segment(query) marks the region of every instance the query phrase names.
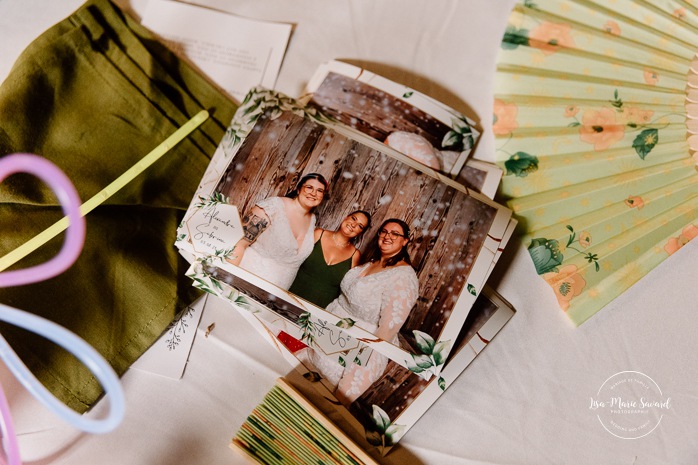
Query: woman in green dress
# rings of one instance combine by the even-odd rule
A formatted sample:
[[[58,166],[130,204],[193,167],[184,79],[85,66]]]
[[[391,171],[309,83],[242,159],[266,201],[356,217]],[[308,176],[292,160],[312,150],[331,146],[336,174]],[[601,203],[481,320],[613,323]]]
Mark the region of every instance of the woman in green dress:
[[[351,213],[344,218],[337,229],[333,231],[320,228],[315,229],[314,234],[315,243],[312,252],[301,265],[294,281],[289,289],[290,292],[320,307],[324,308],[340,294],[340,282],[348,271],[359,263],[360,253],[354,244],[370,226],[371,218],[369,213],[358,210]]]

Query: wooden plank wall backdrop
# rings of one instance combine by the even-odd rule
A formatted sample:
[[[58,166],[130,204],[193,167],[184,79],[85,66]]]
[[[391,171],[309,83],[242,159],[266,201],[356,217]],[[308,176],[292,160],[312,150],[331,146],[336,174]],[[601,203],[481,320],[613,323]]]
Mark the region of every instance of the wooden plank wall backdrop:
[[[377,231],[384,218],[400,218],[413,226],[410,253],[420,282],[419,299],[403,328],[404,338],[412,339],[412,329],[418,329],[437,339],[459,295],[463,290],[466,278],[483,243],[496,210],[382,153],[309,120],[285,111],[278,119],[261,118],[256,129],[245,139],[219,184],[218,190],[229,197],[243,215],[255,202],[270,196],[283,196],[293,188],[302,175],[312,172],[321,173],[330,183],[330,198],[317,208],[318,226],[334,230],[346,215],[357,208],[367,210],[372,216],[372,227],[364,233],[362,248]]]
[[[423,111],[392,95],[355,79],[332,72],[329,72],[318,88],[314,92],[308,104],[316,108],[323,113],[379,141],[383,141],[392,132],[401,131],[419,134],[429,141],[431,145],[440,150],[446,150],[442,145],[444,137],[451,128]],[[480,192],[484,183],[486,172],[476,168],[464,166],[455,178],[459,183]]]
[[[380,141],[384,141],[389,134],[396,131],[404,131],[418,134],[424,137],[437,149],[443,149],[442,142],[450,127],[416,107],[368,84],[330,71],[327,76],[313,94],[309,104],[316,107],[325,114]]]

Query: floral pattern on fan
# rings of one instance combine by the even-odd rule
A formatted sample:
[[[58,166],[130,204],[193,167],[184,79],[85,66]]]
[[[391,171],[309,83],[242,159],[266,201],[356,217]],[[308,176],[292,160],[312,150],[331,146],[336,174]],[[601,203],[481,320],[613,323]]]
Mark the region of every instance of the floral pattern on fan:
[[[687,243],[691,240],[698,236],[698,229],[695,225],[691,224],[691,225],[686,226],[678,237],[673,237],[669,238],[669,239],[664,247],[664,249],[670,256],[677,251]]]
[[[678,0],[654,2],[583,0],[522,0],[514,7],[503,36],[494,83],[493,123],[496,162],[507,171],[500,186],[500,197],[515,213],[537,273],[552,287],[560,307],[577,326],[613,300],[698,233],[698,178],[686,134],[698,134],[698,116],[688,125],[687,102],[692,102],[698,115],[698,72],[698,61],[694,64],[698,39],[698,9]]]
[[[562,264],[564,259],[563,251],[569,249],[579,253],[584,253],[576,248],[576,244],[584,248],[591,246],[591,234],[586,231],[582,231],[578,237],[572,226],[568,225],[565,227],[571,232],[564,247],[560,245],[559,241],[553,239],[537,238],[532,240],[528,248],[530,254],[532,258],[538,274],[544,274],[552,271],[558,273],[558,266]],[[595,269],[598,272],[600,268],[598,261],[599,259],[598,255],[587,251],[583,256],[588,263],[594,263]]]
[[[614,99],[610,101],[613,108],[590,109],[583,111],[582,122],[577,117],[580,108],[573,106],[567,106],[564,116],[575,120],[567,126],[579,128],[580,140],[593,145],[596,151],[604,150],[623,139],[627,130],[640,130],[639,134],[634,138],[632,146],[640,158],[644,159],[658,143],[659,133],[659,128],[650,127],[652,123],[653,110],[644,110],[636,107],[624,105],[623,101],[619,96],[617,88],[614,93]]]
[[[579,273],[576,265],[567,265],[561,268],[559,272],[552,272],[543,274],[543,278],[553,289],[559,305],[563,311],[567,311],[573,298],[581,294],[587,283]]]

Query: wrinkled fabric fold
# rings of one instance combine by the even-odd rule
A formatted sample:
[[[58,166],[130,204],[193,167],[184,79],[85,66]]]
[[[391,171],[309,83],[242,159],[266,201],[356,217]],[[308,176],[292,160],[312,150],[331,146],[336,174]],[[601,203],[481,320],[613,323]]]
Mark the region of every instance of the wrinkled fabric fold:
[[[0,290],[0,302],[46,317],[72,330],[96,348],[120,375],[152,344],[180,310],[198,295],[184,275],[187,265],[173,246],[176,228],[237,106],[190,66],[170,53],[153,35],[108,0],[93,0],[37,38],[21,55],[0,88],[0,153],[33,152],[50,160],[67,172],[84,202],[137,162],[203,108],[213,113],[203,125],[122,190],[87,216],[87,236],[83,252],[74,266],[60,276],[38,284]],[[0,331],[33,372],[56,396],[78,411],[86,411],[103,392],[87,368],[62,349],[26,331],[0,323]],[[8,253],[63,216],[50,189],[29,175],[16,174],[0,184],[0,256]],[[54,256],[63,241],[59,236],[12,268],[26,267]]]

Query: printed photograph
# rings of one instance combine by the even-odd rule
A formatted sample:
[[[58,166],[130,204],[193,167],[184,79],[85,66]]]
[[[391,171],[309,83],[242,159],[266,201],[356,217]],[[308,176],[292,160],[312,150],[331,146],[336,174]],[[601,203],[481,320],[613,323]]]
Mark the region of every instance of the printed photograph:
[[[336,358],[320,350],[309,350],[308,360],[332,384],[353,401],[383,374],[390,358],[415,370],[424,368],[422,358],[428,355],[434,375],[438,372],[488,274],[512,213],[483,196],[471,193],[453,181],[448,183],[423,173],[418,164],[406,162],[327,127],[292,106],[277,103],[278,94],[263,92],[249,98],[239,111],[253,127],[247,132],[237,131],[234,121],[225,153],[227,159],[209,196],[238,208],[243,236],[219,255],[217,278],[244,292],[290,322],[301,327],[301,334],[313,336],[315,329],[304,313],[332,314],[350,335],[355,328],[369,334],[362,343],[386,342],[397,350],[395,357],[375,349],[363,364],[348,359],[343,367]],[[234,274],[237,266],[261,280],[244,284],[225,276]],[[289,294],[310,305],[295,305]],[[425,341],[432,341],[429,355],[424,353]]]
[[[453,177],[460,177],[471,182],[469,187],[476,188],[484,173],[474,168],[465,169],[465,164],[479,136],[474,121],[419,92],[347,63],[332,61],[321,66],[308,84],[309,104],[331,118],[393,148],[428,167]]]
[[[380,379],[376,381],[367,389],[349,406],[350,410],[355,417],[360,418],[362,423],[369,424],[372,416],[373,405],[378,405],[391,419],[396,419],[404,409],[432,383],[438,384],[440,380],[435,377],[428,381],[418,376],[413,372],[395,363],[390,361]],[[451,361],[457,358],[462,350],[467,350],[474,337],[486,345],[489,341],[480,334],[480,329],[500,310],[506,311],[510,310],[501,299],[493,293],[481,293],[469,314],[455,341],[453,348],[445,363],[445,370],[449,367]],[[471,354],[467,354],[468,359],[475,356]],[[449,384],[454,379],[448,379]]]
[[[301,382],[327,402],[326,408],[335,411],[348,420],[352,428],[371,445],[379,447],[386,454],[476,358],[515,314],[514,309],[496,291],[486,286],[476,300],[454,342],[453,348],[445,360],[444,367],[439,376],[426,380],[414,371],[390,359],[371,382],[366,384],[355,382],[349,385],[335,384],[327,376],[327,367],[314,365],[314,348],[298,340],[280,328],[284,326],[282,319],[277,318],[273,321],[252,310],[250,317],[265,336],[275,340],[274,345],[295,368],[299,375],[297,382]],[[277,307],[283,312],[294,305],[268,293],[233,275],[231,285],[238,288],[240,294],[257,300],[253,302],[244,301],[244,305],[263,305],[269,308]],[[211,271],[216,280],[227,281],[230,275],[217,268]],[[352,368],[347,366],[346,373],[352,373]]]
[[[441,375],[428,381],[393,361],[389,361],[382,374],[355,399],[346,399],[324,381],[313,365],[307,362],[307,348],[296,344],[282,333],[277,336],[278,341],[284,346],[287,353],[298,360],[297,369],[300,374],[316,392],[328,400],[327,390],[341,402],[338,404],[330,400],[330,404],[343,416],[355,420],[350,422],[371,445],[381,447],[383,455],[398,442],[401,438],[438,398],[464,371],[507,323],[515,313],[514,309],[492,289],[487,287],[477,299],[457,337],[454,347],[447,359]]]

